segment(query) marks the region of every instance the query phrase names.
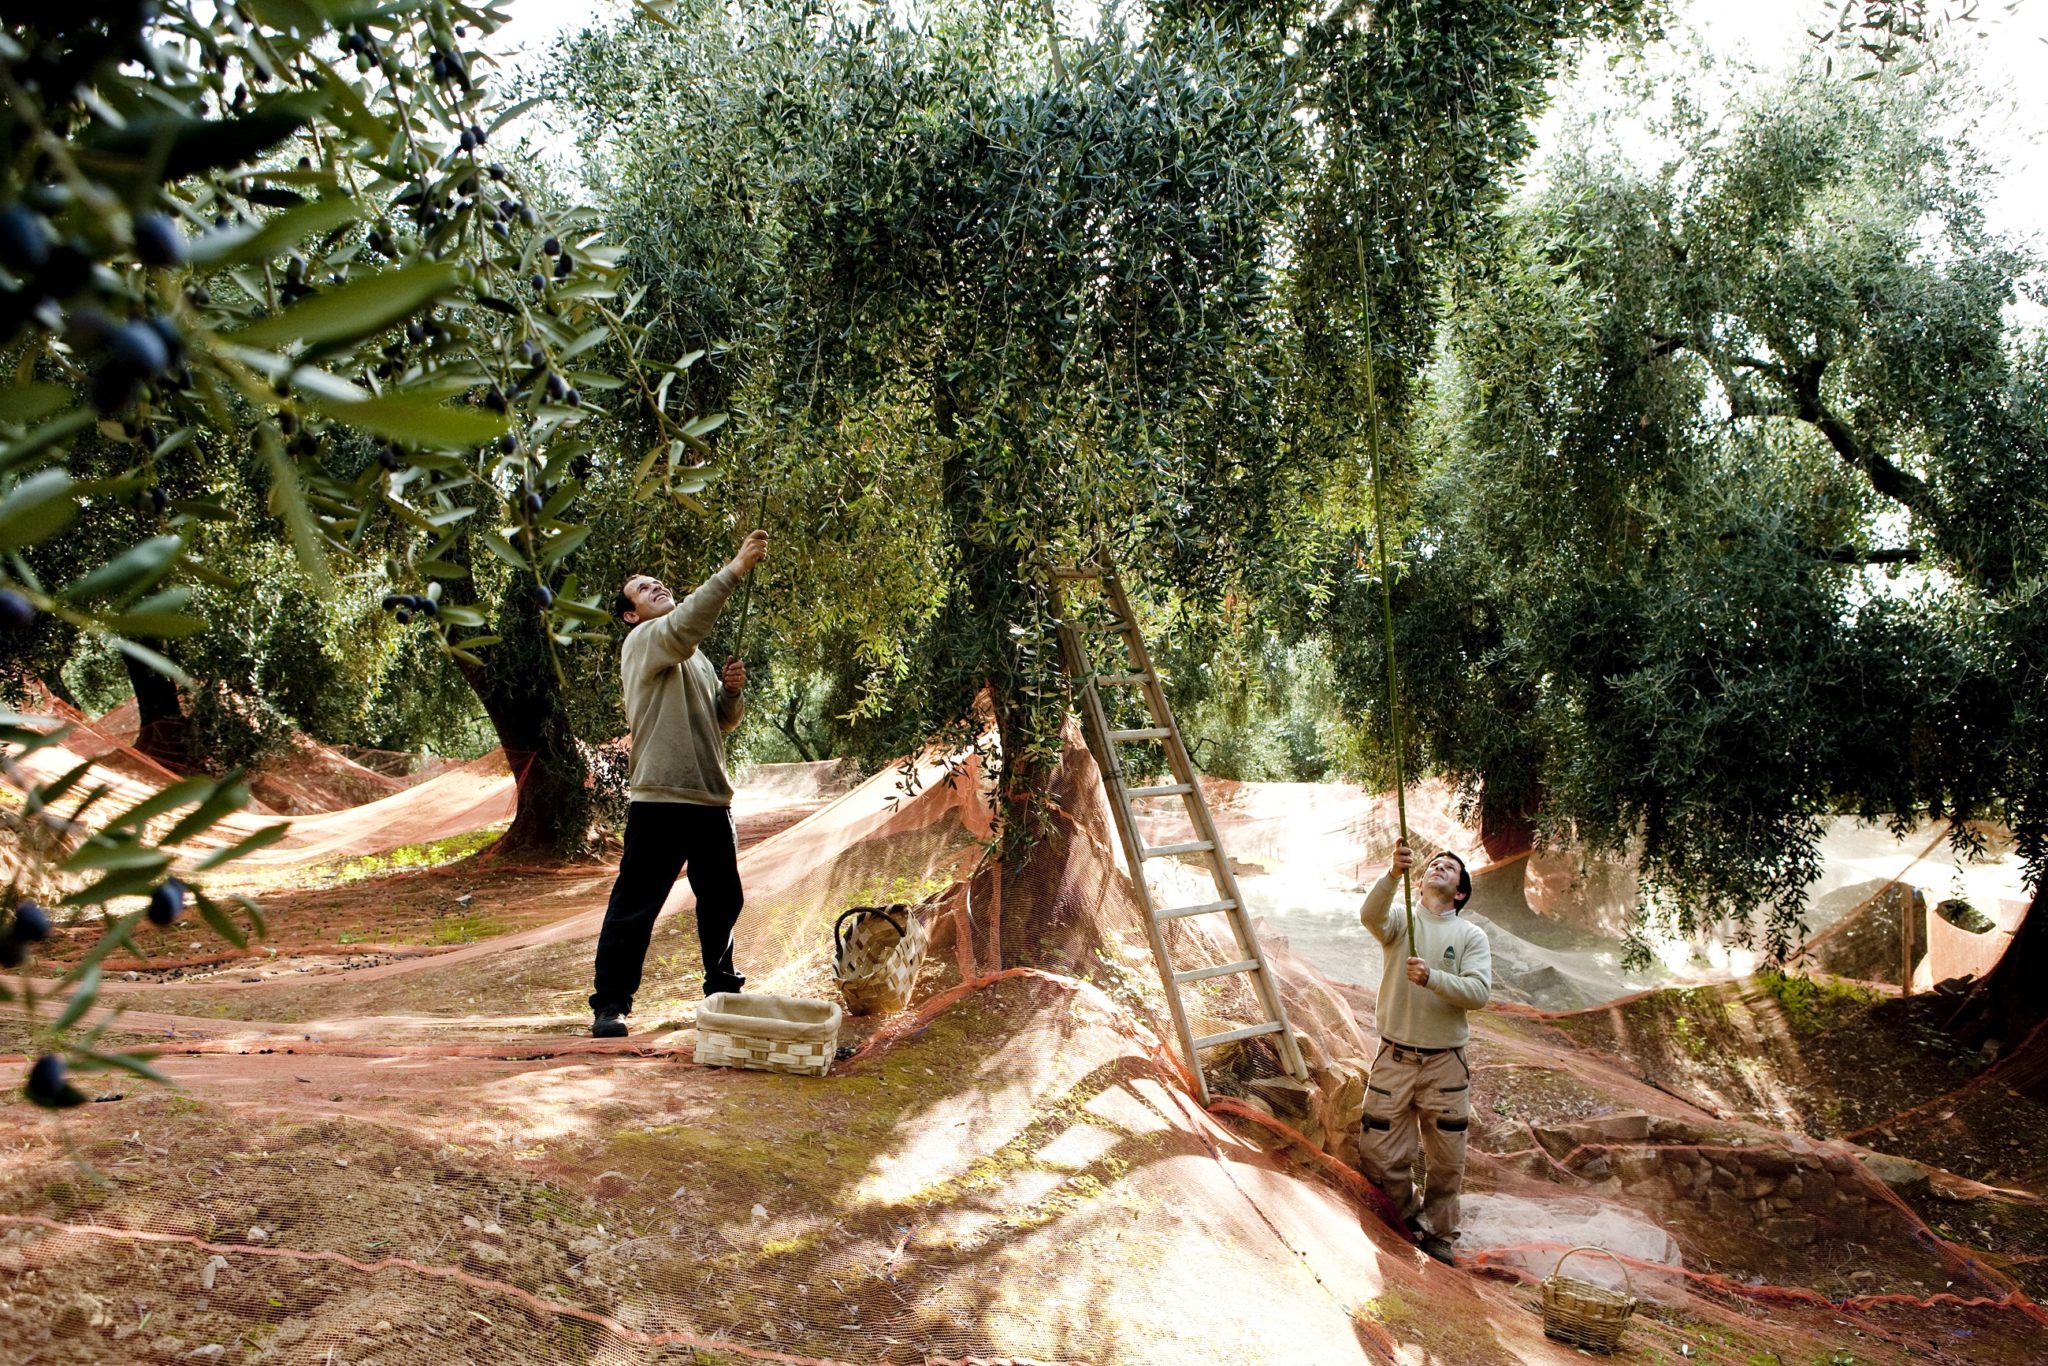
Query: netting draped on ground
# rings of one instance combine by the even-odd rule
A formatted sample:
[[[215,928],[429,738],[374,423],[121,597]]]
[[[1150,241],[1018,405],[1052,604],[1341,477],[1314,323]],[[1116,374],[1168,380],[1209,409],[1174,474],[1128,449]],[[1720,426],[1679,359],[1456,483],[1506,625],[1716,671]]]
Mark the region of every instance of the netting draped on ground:
[[[746,905],[735,954],[753,989],[829,997],[830,924],[852,904],[921,903],[935,933],[912,1010],[846,1027],[859,1052],[823,1080],[698,1068],[689,1061],[699,966],[687,884],[678,884],[657,928],[631,1039],[590,1041],[584,1000],[609,871],[584,869],[487,884],[529,918],[512,931],[312,978],[264,971],[108,984],[129,1011],[111,1039],[159,1043],[179,1094],[140,1088],[66,1119],[71,1150],[15,1109],[0,1154],[0,1312],[27,1361],[264,1359],[351,1362],[962,1361],[1565,1361],[1571,1354],[1544,1342],[1528,1290],[1434,1268],[1384,1225],[1376,1195],[1352,1166],[1357,1094],[1373,1049],[1370,994],[1332,983],[1282,943],[1270,950],[1313,1071],[1311,1086],[1292,1087],[1257,1041],[1214,1058],[1215,1109],[1194,1105],[1092,759],[1074,736],[1052,778],[1052,833],[1020,867],[990,861],[988,793],[971,758],[934,754],[834,795],[820,775],[776,771],[741,801]],[[1712,1199],[1686,1206],[1678,1181],[1782,1150],[1783,1138],[1698,1113],[1563,1037],[1541,1015],[1483,1021],[1474,1102],[1479,1194],[1522,1201],[1516,1229],[1573,1228],[1560,1201],[1594,1202],[1613,1220],[1665,1230],[1683,1265],[1639,1257],[1668,1308],[1632,1329],[1646,1348],[1728,1362],[1841,1348],[1844,1294],[1743,1285],[1718,1273]],[[2025,1360],[2042,1339],[2008,1280],[1970,1263],[1830,1152],[1795,1153],[1801,1172],[1825,1170],[1885,1278],[1851,1307],[1873,1350],[1900,1356],[1932,1336],[1965,1331],[1986,1360]],[[475,819],[447,773],[373,804],[314,840],[329,852]],[[1532,1142],[1500,1114],[1539,1103],[1510,1080],[1539,1074],[1560,1112],[1624,1108],[1657,1114],[1665,1128],[1633,1139]],[[1242,985],[1195,983],[1182,998],[1202,1033],[1259,1018]],[[1285,869],[1309,861],[1269,794],[1249,792],[1240,804],[1273,833],[1245,848]],[[1241,949],[1200,916],[1171,927],[1177,967],[1234,962]],[[1615,1172],[1651,1160],[1669,1167],[1667,1200],[1634,1198]],[[1369,846],[1386,832],[1346,816],[1332,828]],[[1831,1257],[1851,1242],[1826,1230],[1808,1248]]]

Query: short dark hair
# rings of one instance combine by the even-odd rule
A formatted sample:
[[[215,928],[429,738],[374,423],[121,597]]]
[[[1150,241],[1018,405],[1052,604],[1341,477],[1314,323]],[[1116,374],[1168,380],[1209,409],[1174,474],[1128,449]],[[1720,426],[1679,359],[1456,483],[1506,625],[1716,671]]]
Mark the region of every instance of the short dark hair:
[[[614,613],[622,622],[626,613],[636,611],[636,606],[631,598],[623,591],[614,595]]]
[[[1431,858],[1445,856],[1450,857],[1458,864],[1460,871],[1459,887],[1453,902],[1454,910],[1461,910],[1471,897],[1472,891],[1472,880],[1466,864],[1462,857],[1449,849],[1443,849]]]

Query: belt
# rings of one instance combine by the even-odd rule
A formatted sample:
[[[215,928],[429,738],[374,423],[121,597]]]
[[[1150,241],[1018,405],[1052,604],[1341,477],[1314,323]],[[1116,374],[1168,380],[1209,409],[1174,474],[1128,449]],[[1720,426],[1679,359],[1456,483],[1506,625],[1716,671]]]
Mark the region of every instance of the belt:
[[[1455,1048],[1445,1047],[1428,1048],[1411,1046],[1392,1041],[1387,1041],[1387,1045],[1396,1051],[1425,1056],[1439,1055],[1456,1051]]]

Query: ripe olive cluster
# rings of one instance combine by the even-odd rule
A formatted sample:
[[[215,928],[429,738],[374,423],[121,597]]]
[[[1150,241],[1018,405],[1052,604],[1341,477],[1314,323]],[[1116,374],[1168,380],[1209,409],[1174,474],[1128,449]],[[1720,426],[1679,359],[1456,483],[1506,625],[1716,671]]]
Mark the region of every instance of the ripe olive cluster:
[[[320,449],[320,438],[318,434],[302,425],[299,415],[290,408],[280,408],[277,417],[279,431],[286,439],[285,448],[291,455],[300,456],[313,454]]]
[[[0,935],[0,967],[15,969],[27,959],[30,946],[48,941],[52,931],[51,920],[45,908],[33,900],[23,900],[16,905],[5,933]],[[80,1103],[85,1099],[69,1082],[63,1060],[53,1054],[44,1054],[31,1066],[24,1091],[32,1102],[50,1108],[63,1108]]]
[[[400,335],[383,345],[380,352],[383,358],[372,370],[378,379],[387,380],[403,373],[416,349],[424,348],[429,357],[445,345],[467,341],[472,335],[469,325],[456,321],[444,322],[429,313],[407,324]],[[362,381],[367,388],[368,381],[366,376]]]
[[[365,74],[376,67],[394,71],[399,65],[376,37],[367,23],[359,23],[339,30],[338,47],[343,54],[353,57],[357,72]],[[460,54],[436,35],[428,59],[428,72],[433,80],[441,84],[455,83],[467,91],[472,87],[466,63]],[[457,39],[466,36],[467,26],[458,22],[453,26],[452,36]]]
[[[94,360],[89,395],[100,414],[111,416],[128,407],[148,384],[168,375],[183,375],[185,344],[175,321],[163,312],[126,320],[113,317],[94,302],[79,306],[66,318],[63,306],[94,285],[98,253],[82,238],[59,239],[47,212],[69,203],[70,190],[54,185],[32,186],[18,202],[0,208],[0,266],[13,283],[0,282],[0,331],[9,342],[30,318],[49,332],[62,332],[74,347]],[[173,268],[186,260],[185,240],[167,217],[145,213],[131,223],[129,247],[136,261],[151,268]]]
[[[366,24],[341,32],[339,39],[339,47],[342,52],[354,56],[358,73],[366,73],[371,69],[381,67],[385,60],[384,50]]]
[[[552,369],[540,349],[531,339],[521,342],[520,354],[529,367],[520,381],[516,394],[538,387],[548,400],[563,403],[571,407],[580,407],[582,400],[581,392],[570,384],[562,374]]]
[[[544,240],[542,247],[543,254],[554,259],[553,278],[557,280],[566,279],[574,273],[576,262],[557,237],[551,236]],[[541,274],[535,273],[530,283],[536,292],[544,288],[547,282]]]
[[[386,594],[380,601],[381,610],[394,613],[396,621],[401,625],[410,624],[416,614],[430,619],[438,616],[439,610],[437,601],[433,596],[405,594]]]
[[[0,967],[14,970],[26,962],[31,946],[49,941],[53,926],[47,910],[34,900],[23,900],[15,906],[4,934],[0,934]],[[30,1102],[46,1108],[67,1108],[84,1103],[87,1098],[71,1083],[65,1061],[55,1053],[44,1053],[31,1066],[23,1090]],[[188,893],[180,880],[170,877],[151,891],[145,915],[150,923],[166,929],[182,918]]]

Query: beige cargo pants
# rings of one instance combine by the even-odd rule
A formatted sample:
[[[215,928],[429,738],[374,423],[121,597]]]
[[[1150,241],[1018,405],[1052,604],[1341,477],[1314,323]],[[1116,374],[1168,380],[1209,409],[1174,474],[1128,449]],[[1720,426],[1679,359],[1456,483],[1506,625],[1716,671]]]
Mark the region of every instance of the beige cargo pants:
[[[1470,1072],[1463,1047],[1431,1052],[1384,1041],[1368,1078],[1363,1122],[1362,1153],[1367,1176],[1380,1185],[1404,1218],[1427,1232],[1449,1239],[1456,1237],[1459,1220],[1459,1198],[1465,1171],[1470,1110]],[[1415,1166],[1419,1146],[1424,1162],[1424,1179],[1418,1181]]]

